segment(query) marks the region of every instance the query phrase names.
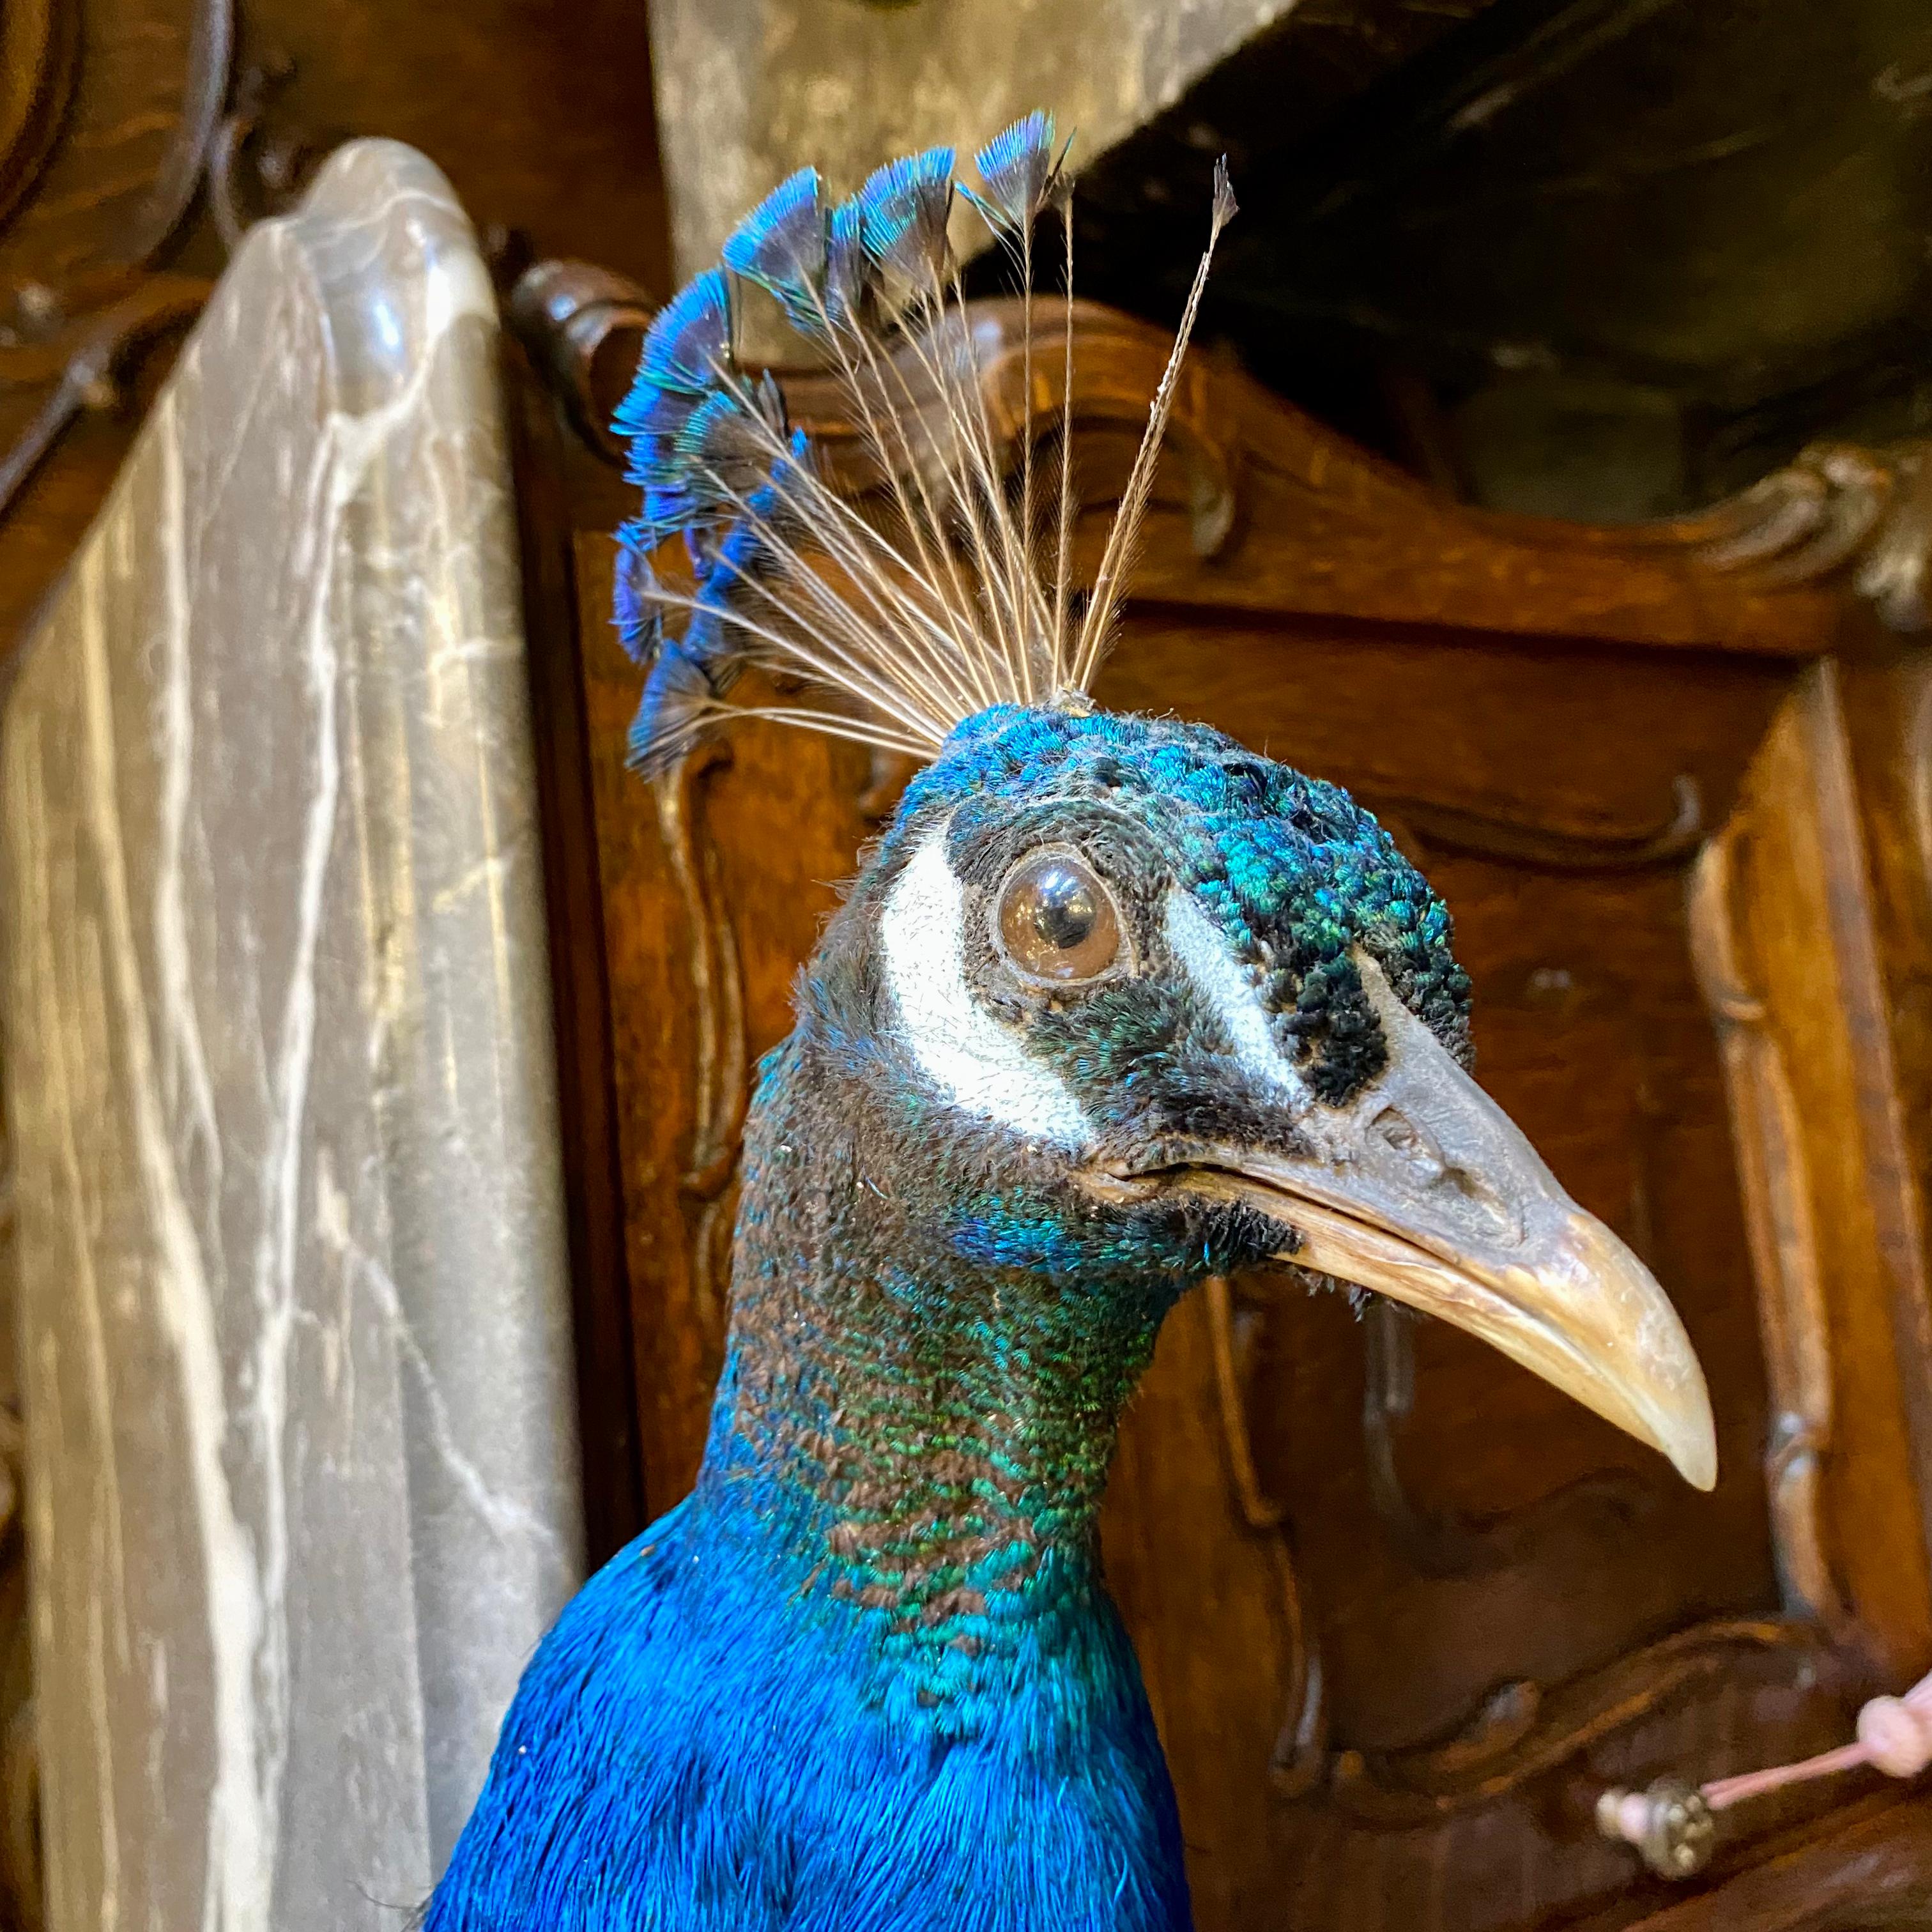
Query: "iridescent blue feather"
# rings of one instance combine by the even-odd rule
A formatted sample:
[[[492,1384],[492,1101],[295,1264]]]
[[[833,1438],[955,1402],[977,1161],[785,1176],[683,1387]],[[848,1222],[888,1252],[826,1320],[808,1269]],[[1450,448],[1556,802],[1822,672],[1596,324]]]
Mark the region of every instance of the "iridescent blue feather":
[[[1061,170],[1054,157],[1055,125],[1052,115],[1036,111],[989,141],[975,154],[974,161],[982,181],[979,190],[962,184],[960,192],[984,215],[996,232],[1016,232],[1028,228],[1058,188]]]
[[[722,270],[712,269],[698,276],[674,297],[652,324],[642,349],[637,391],[651,386],[692,396],[707,392],[731,358],[732,308],[729,281]]]
[[[860,199],[854,196],[834,208],[828,224],[826,273],[825,286],[828,313],[835,326],[853,329],[863,321],[871,268],[864,245],[864,208]]]
[[[946,228],[951,211],[955,150],[941,146],[886,164],[869,176],[860,194],[863,245],[868,256],[883,268],[914,282],[943,273],[946,258]]]
[[[619,548],[614,589],[614,622],[626,651],[639,664],[650,664],[662,644],[663,632],[662,610],[648,595],[654,580],[649,556],[660,539],[658,532],[641,517],[626,520],[615,532]]]
[[[776,386],[767,378],[748,392],[719,389],[704,399],[687,418],[668,453],[668,460],[698,501],[710,500],[722,506],[756,488],[770,474],[774,443],[783,444],[786,434],[783,403]]]
[[[732,272],[770,292],[778,301],[792,326],[814,339],[823,334],[826,323],[824,296],[828,240],[818,170],[806,167],[791,176],[746,217],[722,247],[723,262]]]

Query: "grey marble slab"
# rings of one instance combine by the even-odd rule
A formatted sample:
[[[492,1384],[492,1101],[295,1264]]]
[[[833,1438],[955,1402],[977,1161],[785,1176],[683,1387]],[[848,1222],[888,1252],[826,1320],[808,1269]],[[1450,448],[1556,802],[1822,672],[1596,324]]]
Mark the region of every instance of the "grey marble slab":
[[[489,280],[446,182],[409,149],[364,141],[334,157],[297,214],[255,229],[240,249],[33,640],[0,715],[0,1013],[15,1184],[38,1707],[52,1932],[317,1932],[386,1927],[424,1897],[464,1818],[520,1665],[580,1575],[580,1543],[554,1082],[515,546]]]
[[[1084,163],[1172,105],[1201,73],[1294,8],[1298,0],[653,0],[650,10],[654,83],[661,143],[670,193],[674,256],[682,276],[710,266],[740,216],[788,173],[807,164],[820,166],[838,193],[850,192],[880,162],[932,144],[953,143],[964,156],[1004,126],[1036,108],[1054,112],[1063,131],[1078,130],[1077,159]]]

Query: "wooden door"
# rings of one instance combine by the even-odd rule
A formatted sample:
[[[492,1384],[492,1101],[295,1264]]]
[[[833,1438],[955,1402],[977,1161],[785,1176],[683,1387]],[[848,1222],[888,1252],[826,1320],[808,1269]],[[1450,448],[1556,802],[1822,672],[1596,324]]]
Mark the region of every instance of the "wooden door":
[[[1694,1780],[1804,1754],[1846,1738],[1858,1702],[1932,1664],[1926,1527],[1929,1368],[1915,1102],[1924,1085],[1926,851],[1888,836],[1914,781],[1899,708],[1916,672],[1838,583],[1847,488],[1783,478],[1694,524],[1618,536],[1458,512],[1204,358],[1189,373],[1126,630],[1097,694],[1112,706],[1183,712],[1357,791],[1448,898],[1475,990],[1478,1072],[1576,1196],[1643,1256],[1681,1309],[1712,1384],[1722,1477],[1708,1497],[1555,1391],[1457,1333],[1257,1276],[1212,1283],[1176,1312],[1126,1430],[1105,1524],[1108,1569],[1137,1643],[1178,1787],[1202,1931],[1595,1924],[1863,1924],[1846,1861],[1862,1858],[1892,1902],[1932,1880],[1918,1810],[1874,1784],[1841,1780],[1734,1816],[1695,1894],[1672,1892],[1593,1826],[1598,1793],[1672,1772]],[[751,1063],[789,1028],[789,980],[906,773],[855,747],[753,727],[651,787],[622,766],[638,679],[604,620],[622,489],[598,434],[645,316],[610,278],[553,266],[526,278],[518,302],[536,369],[518,368],[532,636],[538,671],[581,1291],[581,1355],[596,1532],[606,1550],[682,1493],[695,1468],[723,1334],[736,1153]],[[1072,408],[1094,529],[1130,453],[1163,349],[1135,324],[1087,311]],[[1896,473],[1866,465],[1866,542],[1897,541]],[[794,410],[837,434],[836,404],[808,377],[790,385]],[[986,378],[998,412],[1016,373],[1004,361]]]

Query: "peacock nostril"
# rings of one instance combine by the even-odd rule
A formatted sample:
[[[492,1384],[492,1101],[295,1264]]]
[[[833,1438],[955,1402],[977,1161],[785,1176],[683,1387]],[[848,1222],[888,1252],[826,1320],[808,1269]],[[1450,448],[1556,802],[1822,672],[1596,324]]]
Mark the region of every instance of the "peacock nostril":
[[[1372,1148],[1388,1157],[1386,1165],[1400,1174],[1406,1186],[1427,1196],[1460,1222],[1486,1227],[1490,1237],[1512,1244],[1521,1237],[1521,1220],[1480,1172],[1447,1159],[1428,1130],[1394,1105],[1384,1105],[1370,1121],[1368,1130]]]
[[[1370,1122],[1370,1133],[1424,1184],[1432,1184],[1444,1178],[1450,1171],[1430,1137],[1397,1107],[1385,1105]]]

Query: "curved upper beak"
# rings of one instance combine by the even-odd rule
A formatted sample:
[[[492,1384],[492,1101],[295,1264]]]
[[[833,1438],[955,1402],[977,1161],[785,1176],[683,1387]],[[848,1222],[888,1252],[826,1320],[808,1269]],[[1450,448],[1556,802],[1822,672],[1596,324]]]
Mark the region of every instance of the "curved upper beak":
[[[1667,1457],[1696,1488],[1710,1490],[1716,1478],[1715,1435],[1705,1378],[1678,1316],[1649,1272],[1609,1228],[1571,1202],[1516,1126],[1390,992],[1372,961],[1361,961],[1390,1048],[1388,1066],[1346,1110],[1319,1123],[1322,1147],[1316,1154],[1217,1146],[1150,1180],[1249,1202],[1300,1232],[1300,1246],[1281,1258],[1384,1294],[1472,1333]],[[1316,1124],[1305,1117],[1294,1142],[1306,1142]]]

